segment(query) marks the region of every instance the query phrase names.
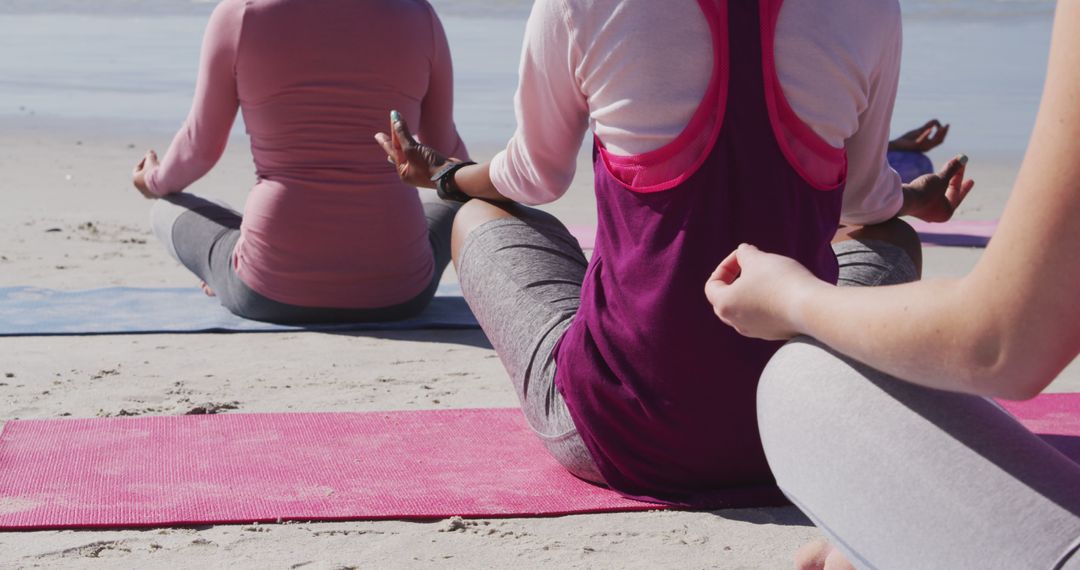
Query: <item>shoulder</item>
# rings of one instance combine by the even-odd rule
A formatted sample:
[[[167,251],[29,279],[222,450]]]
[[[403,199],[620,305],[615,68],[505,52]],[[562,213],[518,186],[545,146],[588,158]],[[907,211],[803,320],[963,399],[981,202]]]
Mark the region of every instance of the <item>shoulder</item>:
[[[581,12],[588,2],[580,0],[535,0],[529,17],[530,23],[536,24],[543,23],[553,23],[568,24],[570,19],[570,14],[572,11]]]
[[[386,7],[388,12],[392,12],[395,24],[406,24],[411,23],[415,28],[417,33],[430,33],[431,38],[438,44],[445,40],[445,33],[442,23],[434,6],[427,0],[396,0],[391,2],[384,2],[379,5]]]
[[[399,0],[388,4],[396,4],[399,10],[424,18],[431,20],[438,20],[437,12],[428,0]]]
[[[653,0],[535,0],[529,18],[529,27],[533,35],[542,34],[555,27],[563,29],[576,42],[586,46],[599,36],[613,34],[623,38],[629,33],[645,31],[658,18],[668,21],[672,15],[679,14],[691,19],[700,16],[696,0],[664,0],[660,2]]]
[[[842,37],[861,37],[870,38],[899,29],[901,20],[901,8],[898,0],[786,0],[781,7],[781,18],[797,21],[799,26],[824,30]]]
[[[213,18],[229,18],[242,17],[247,6],[253,2],[250,0],[220,0],[216,6],[213,13]]]
[[[227,43],[235,43],[240,34],[248,4],[248,0],[221,0],[216,6],[209,20],[207,27],[207,35]]]
[[[889,41],[899,34],[901,27],[901,8],[898,0],[822,0],[825,5],[819,2],[812,3],[817,9],[835,16],[834,21],[853,35],[866,41],[877,42]],[[789,0],[789,2],[804,3],[807,0]]]
[[[789,53],[799,53],[804,58],[811,54],[817,54],[831,61],[849,60],[864,74],[899,64],[899,49],[902,35],[900,6],[898,0],[786,0],[782,6],[776,30],[778,49],[788,49]]]

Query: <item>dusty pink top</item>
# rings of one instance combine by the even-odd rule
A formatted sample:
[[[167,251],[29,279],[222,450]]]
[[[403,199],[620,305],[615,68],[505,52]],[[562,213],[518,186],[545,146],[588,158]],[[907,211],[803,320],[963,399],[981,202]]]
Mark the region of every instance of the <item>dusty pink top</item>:
[[[433,260],[417,190],[401,182],[371,135],[388,128],[390,109],[399,109],[423,141],[460,158],[468,155],[452,121],[452,63],[444,31],[431,6],[425,0],[385,0],[378,2],[330,0],[223,0],[214,12],[206,30],[193,108],[158,168],[148,175],[150,190],[160,196],[181,191],[209,171],[223,153],[237,110],[241,110],[250,139],[258,180],[247,201],[234,261],[239,276],[252,289],[276,301],[305,306],[353,308],[390,306],[408,300],[427,287],[433,273]]]
[[[506,149],[492,160],[491,179],[501,193],[526,204],[550,203],[570,187],[582,138],[590,128],[615,162],[617,156],[637,156],[660,151],[684,132],[705,96],[714,65],[709,25],[697,0],[536,0],[527,26],[515,104],[518,128]],[[795,132],[780,132],[785,152],[799,165],[817,165],[819,156],[847,152],[847,172],[842,219],[850,224],[878,223],[894,216],[903,204],[899,176],[888,166],[885,155],[900,67],[901,45],[900,9],[897,0],[786,0],[778,13],[773,51],[775,68],[769,70],[770,93],[778,81],[781,95],[768,100],[786,124],[795,125]],[[688,142],[689,152],[663,158],[662,163],[634,176],[635,187],[660,187],[680,173],[694,170],[692,162],[707,152],[708,135]],[[838,173],[807,168],[803,174],[819,187],[831,186]],[[820,140],[832,150],[803,143]]]

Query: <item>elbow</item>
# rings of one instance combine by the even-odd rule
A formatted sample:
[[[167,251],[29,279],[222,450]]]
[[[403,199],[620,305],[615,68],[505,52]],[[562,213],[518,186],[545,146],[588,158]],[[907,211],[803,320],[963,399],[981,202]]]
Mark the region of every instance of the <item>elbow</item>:
[[[1040,360],[1036,358],[1016,359],[1020,365],[1006,368],[999,374],[997,384],[999,388],[994,396],[1000,398],[1008,400],[1028,400],[1034,398],[1043,392],[1059,375],[1063,366],[1054,366],[1055,359],[1046,359]]]
[[[543,160],[534,155],[526,155],[517,145],[511,144],[508,148],[493,159],[491,165],[491,177],[493,185],[498,191],[509,199],[530,206],[543,205],[554,201],[561,197],[571,185],[574,174],[574,168]]]
[[[1026,400],[1036,397],[1056,378],[1062,367],[1054,365],[1059,360],[1049,353],[1044,342],[1040,346],[1041,335],[1033,339],[1025,338],[1025,334],[1018,330],[1003,331],[991,329],[982,329],[967,349],[961,350],[960,373],[962,382],[971,393],[1010,400]]]
[[[192,155],[192,165],[197,170],[205,173],[212,169],[223,156],[226,144],[222,143],[221,144],[207,145],[198,148]]]
[[[993,374],[988,374],[980,383],[981,393],[990,397],[1018,401],[1029,400],[1039,395],[1054,379],[1053,375],[1043,374],[1036,370],[1026,369],[1015,371],[1006,369]]]
[[[1022,401],[1033,399],[1041,393],[1050,382],[1043,383],[1033,383],[1026,387],[1015,387],[1010,390],[1006,390],[1001,393],[997,397],[1005,400]]]

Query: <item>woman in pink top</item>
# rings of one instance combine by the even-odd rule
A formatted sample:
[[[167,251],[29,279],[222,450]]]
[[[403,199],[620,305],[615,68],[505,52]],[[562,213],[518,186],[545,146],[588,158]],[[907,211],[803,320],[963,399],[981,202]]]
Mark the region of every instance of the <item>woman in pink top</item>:
[[[799,568],[846,568],[845,557],[860,567],[1080,569],[1080,466],[1017,422],[987,397],[1028,400],[1040,393],[1080,354],[1080,85],[1080,1],[1058,2],[1043,98],[1028,149],[995,237],[969,275],[880,288],[844,289],[821,282],[792,260],[745,244],[725,259],[705,287],[718,317],[751,338],[782,340],[805,334],[779,350],[762,376],[758,394],[758,413],[765,453],[781,488],[819,525],[836,546],[812,545],[800,556]],[[1058,444],[1075,448],[1076,438],[1057,437]]]
[[[432,198],[421,201],[415,188],[399,180],[369,133],[383,123],[386,109],[397,108],[419,128],[421,138],[430,143],[466,155],[452,118],[453,85],[450,53],[441,23],[426,0],[382,0],[375,2],[328,0],[223,0],[212,14],[205,36],[194,102],[189,116],[160,162],[151,150],[134,170],[134,184],[147,198],[160,198],[153,210],[153,228],[172,255],[202,279],[229,310],[244,317],[279,322],[394,320],[415,315],[427,305],[449,260],[449,235],[457,205]],[[181,192],[210,170],[222,155],[238,109],[249,134],[257,179],[242,216],[220,205]],[[381,49],[405,36],[410,42],[396,50]]]

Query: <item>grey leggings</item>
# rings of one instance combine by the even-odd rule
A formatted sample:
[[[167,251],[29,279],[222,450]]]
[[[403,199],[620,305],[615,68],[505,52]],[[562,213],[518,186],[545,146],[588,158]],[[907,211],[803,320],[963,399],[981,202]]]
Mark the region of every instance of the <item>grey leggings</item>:
[[[577,431],[561,393],[556,389],[553,350],[578,309],[587,261],[577,241],[556,218],[540,211],[516,206],[516,217],[490,221],[472,231],[465,240],[458,258],[458,276],[464,296],[511,378],[527,421],[554,457],[573,474],[583,479],[602,484],[603,480]]]
[[[538,210],[515,206],[515,217],[496,220],[484,224],[472,231],[466,239],[458,259],[458,272],[463,294],[503,363],[514,386],[527,421],[555,458],[572,473],[581,478],[599,483],[603,481],[572,420],[564,400],[554,383],[556,368],[552,352],[578,310],[587,261],[577,241],[557,219]],[[858,242],[850,241],[834,246],[841,268],[841,280],[848,285],[878,285],[883,279],[915,280],[915,268],[902,250],[883,244],[871,248]]]
[[[1080,568],[1080,467],[1028,431],[992,401],[980,397],[930,390],[890,377],[836,353],[810,339],[799,338],[780,349],[763,373],[758,392],[759,426],[768,461],[780,487],[858,567],[887,569],[934,568],[1019,569]]]
[[[201,279],[213,290],[223,306],[234,314],[250,319],[280,323],[360,322],[400,320],[414,316],[425,309],[435,293],[442,274],[450,259],[450,240],[453,219],[461,204],[432,199],[422,202],[427,221],[429,238],[435,262],[435,271],[428,287],[414,298],[396,305],[377,308],[340,308],[306,307],[282,303],[268,298],[249,288],[236,274],[232,261],[233,251],[240,236],[241,215],[226,205],[186,193],[179,193],[156,201],[151,213],[153,231],[172,256]]]

